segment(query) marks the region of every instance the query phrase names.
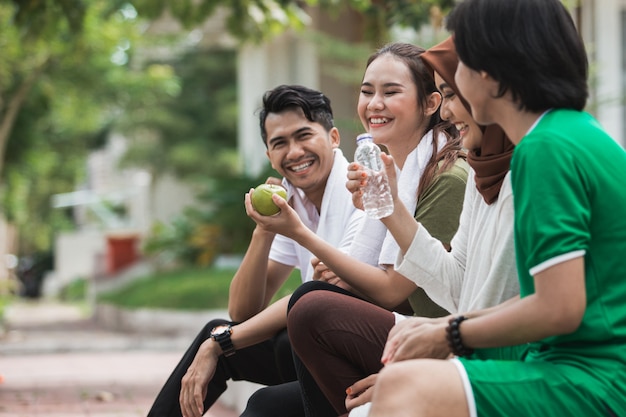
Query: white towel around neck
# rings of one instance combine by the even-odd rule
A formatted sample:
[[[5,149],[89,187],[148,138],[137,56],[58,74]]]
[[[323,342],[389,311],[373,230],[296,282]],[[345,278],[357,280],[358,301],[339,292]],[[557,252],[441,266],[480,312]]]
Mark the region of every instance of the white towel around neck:
[[[350,248],[350,255],[356,259],[369,264],[377,266],[387,264],[394,264],[399,250],[398,246],[393,238],[381,221],[366,216],[362,223],[361,227]],[[396,167],[398,179],[399,198],[411,213],[415,211],[417,203],[417,190],[421,176],[432,153],[432,145],[433,135],[432,130],[425,134],[418,145],[407,157],[402,172]],[[445,135],[440,134],[438,144],[438,149],[442,148],[446,141]]]
[[[433,152],[433,131],[429,130],[423,137],[416,148],[408,155],[401,171],[396,167],[396,171],[398,176],[398,197],[406,207],[410,213],[414,213],[417,206],[417,191],[421,177]],[[380,265],[393,265],[397,258],[400,249],[390,232],[387,231],[383,242],[378,261]],[[437,145],[437,153],[441,150],[446,143],[446,136],[441,132]]]

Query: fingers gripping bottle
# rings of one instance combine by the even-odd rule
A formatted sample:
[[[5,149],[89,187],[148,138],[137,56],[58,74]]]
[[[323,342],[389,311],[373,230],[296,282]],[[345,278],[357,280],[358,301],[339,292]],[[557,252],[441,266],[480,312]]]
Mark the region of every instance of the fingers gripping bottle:
[[[381,150],[373,141],[371,134],[365,133],[357,136],[356,141],[357,145],[355,153],[354,160],[364,167],[368,174],[367,182],[363,190],[363,195],[362,199],[365,212],[369,217],[377,219],[389,216],[393,211],[394,206],[388,179],[381,160]]]

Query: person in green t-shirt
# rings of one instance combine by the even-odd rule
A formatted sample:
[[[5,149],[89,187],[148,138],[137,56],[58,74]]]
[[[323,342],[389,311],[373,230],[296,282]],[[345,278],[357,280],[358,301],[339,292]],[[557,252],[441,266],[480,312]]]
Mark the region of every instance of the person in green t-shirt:
[[[626,416],[626,192],[626,151],[613,140],[592,116],[583,111],[588,95],[588,63],[584,45],[568,11],[559,0],[465,0],[457,5],[447,19],[460,61],[455,78],[458,88],[469,103],[474,119],[482,125],[499,124],[516,146],[511,164],[515,220],[514,229],[520,296],[493,308],[452,317],[448,323],[417,326],[412,342],[423,341],[430,351],[414,349],[414,360],[394,362],[394,354],[403,348],[402,333],[391,334],[382,357],[386,365],[377,379],[370,410],[358,414],[372,417],[417,416]],[[481,349],[518,345],[528,343],[527,353],[519,358],[480,360],[476,354]]]

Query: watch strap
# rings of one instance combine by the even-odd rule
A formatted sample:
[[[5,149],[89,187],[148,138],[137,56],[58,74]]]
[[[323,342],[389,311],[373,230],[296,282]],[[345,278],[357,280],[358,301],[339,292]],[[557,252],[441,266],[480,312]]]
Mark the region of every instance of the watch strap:
[[[232,330],[230,329],[218,335],[213,336],[213,339],[219,344],[224,356],[227,357],[233,356],[236,352],[235,348],[232,342],[231,337]]]

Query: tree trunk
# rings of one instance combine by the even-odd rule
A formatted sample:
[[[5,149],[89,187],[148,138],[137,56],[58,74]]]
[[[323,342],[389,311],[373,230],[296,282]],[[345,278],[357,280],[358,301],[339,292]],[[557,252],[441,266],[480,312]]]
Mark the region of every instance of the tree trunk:
[[[30,74],[26,78],[18,88],[14,95],[7,100],[6,110],[2,112],[2,116],[0,122],[0,182],[2,181],[5,155],[8,142],[13,126],[21,108],[32,88],[43,72],[47,64],[47,59],[43,64],[38,67]]]

